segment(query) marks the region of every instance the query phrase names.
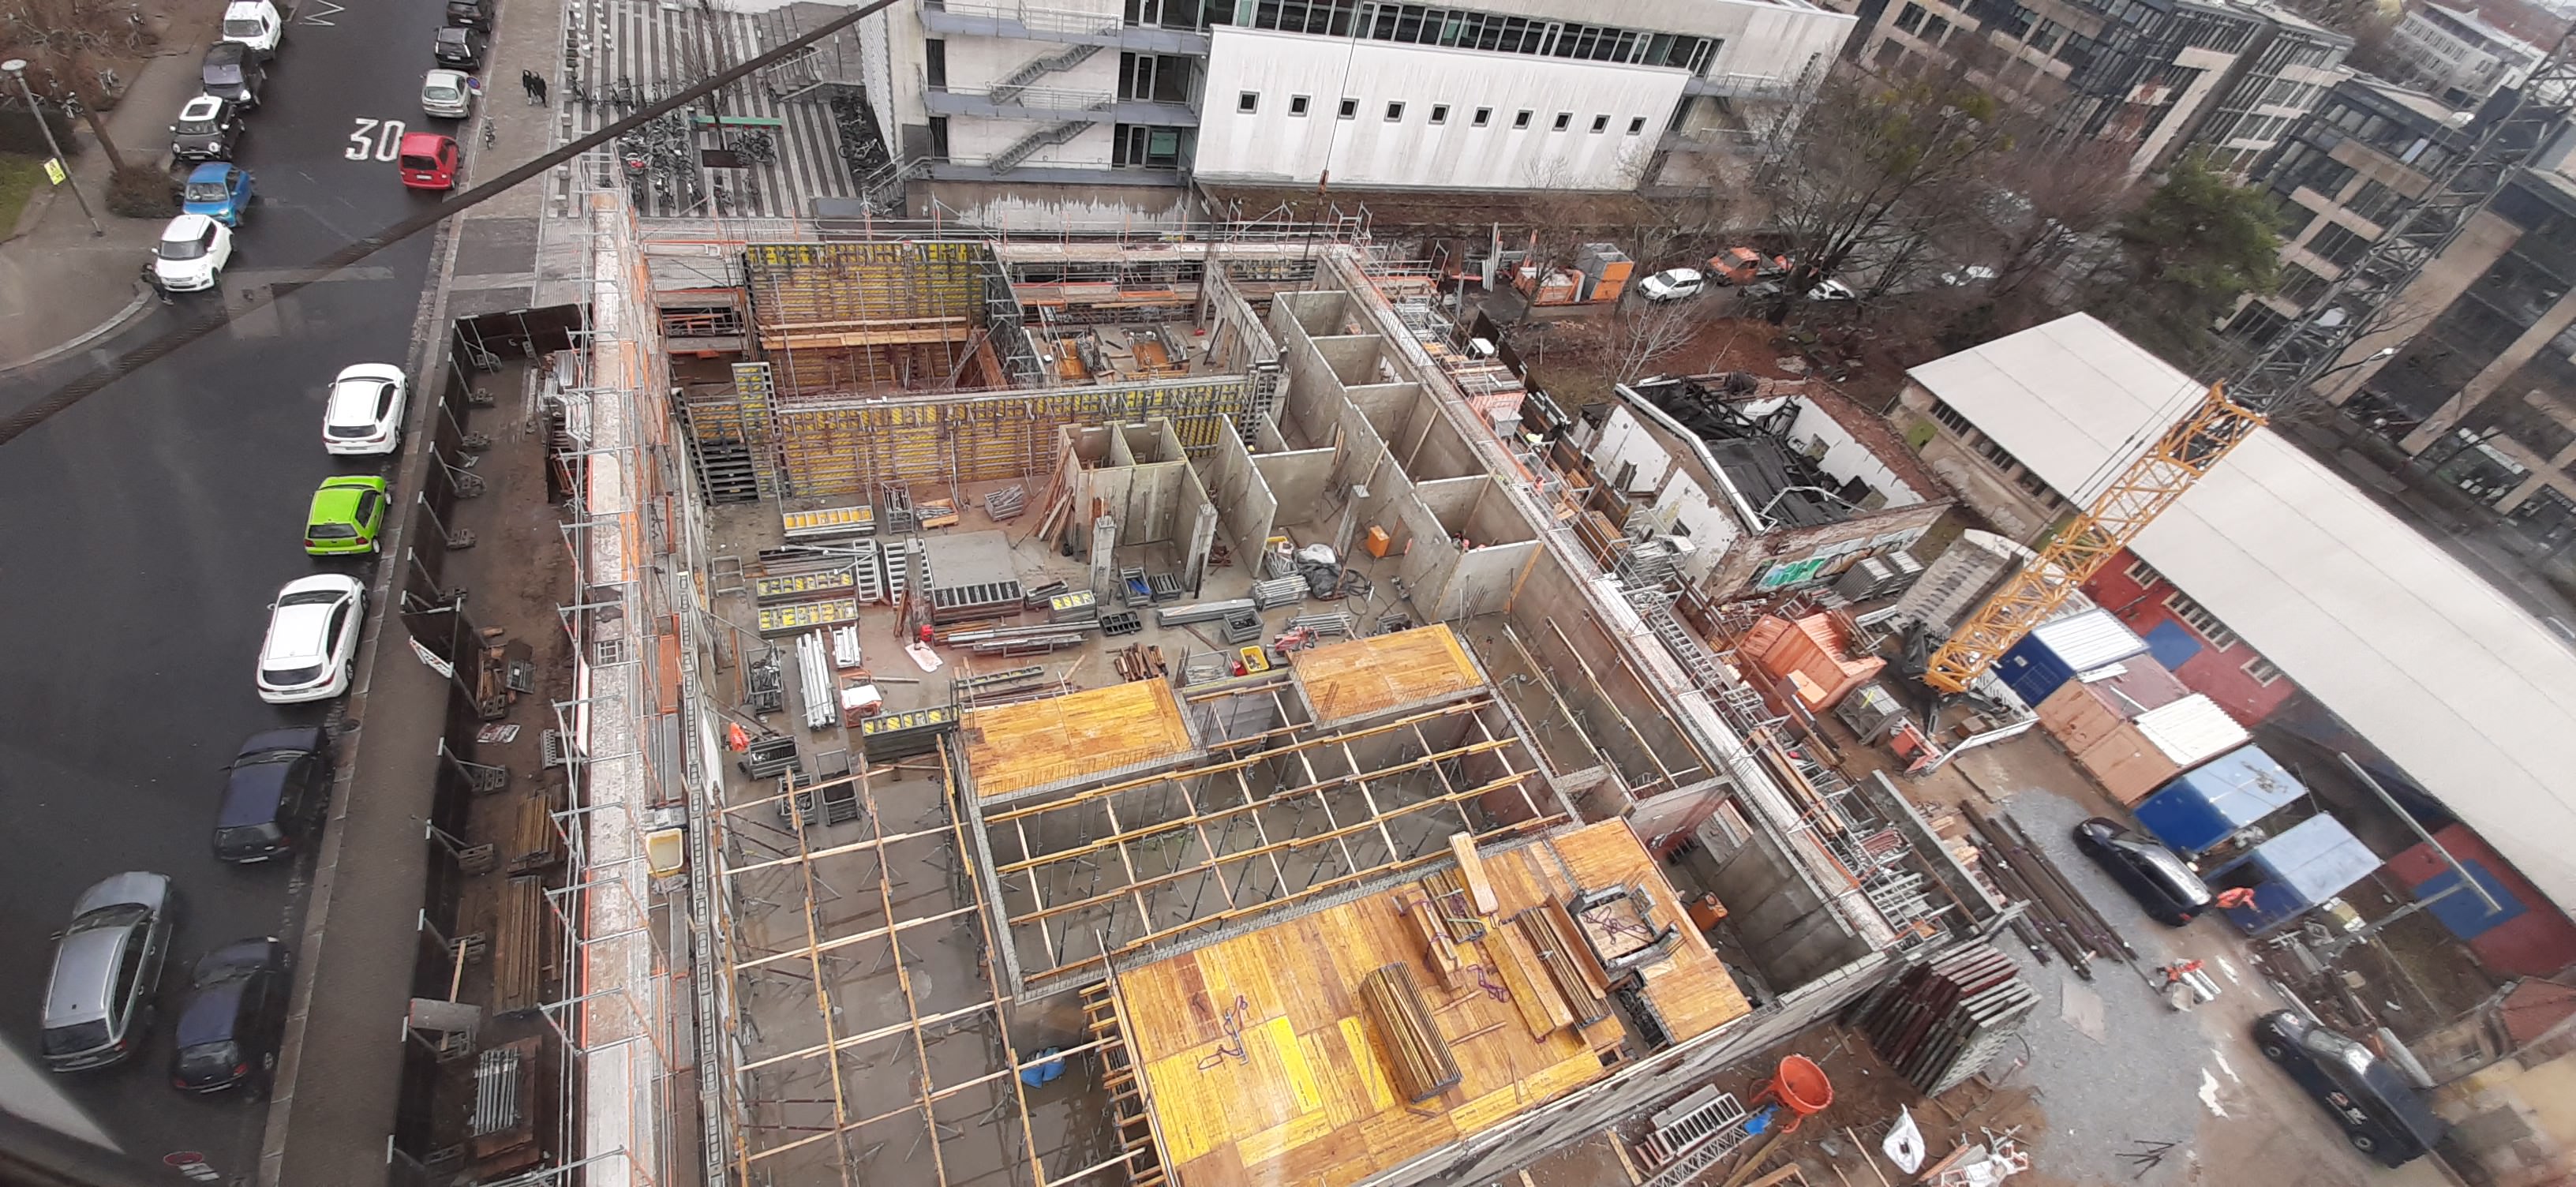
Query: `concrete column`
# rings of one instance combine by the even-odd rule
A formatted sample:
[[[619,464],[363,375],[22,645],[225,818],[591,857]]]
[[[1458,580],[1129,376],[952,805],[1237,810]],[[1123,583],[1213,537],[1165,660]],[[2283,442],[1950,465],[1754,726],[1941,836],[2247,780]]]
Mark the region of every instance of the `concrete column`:
[[[2498,387],[2576,319],[2576,290],[2561,298],[2427,420],[2405,438],[2401,445],[2409,454],[2421,452],[2444,435],[2496,391]]]
[[[2499,512],[2510,511],[2529,499],[2541,489],[2552,484],[2552,478],[2558,479],[2561,486],[2565,486],[2565,467],[2576,462],[2576,441],[2572,441],[2548,460],[2545,465],[2534,467],[2534,473],[2500,500],[2496,506]]]
[[[1117,539],[1117,526],[1114,517],[1105,514],[1096,518],[1094,522],[1090,561],[1091,586],[1096,598],[1101,599],[1101,612],[1106,613],[1109,598],[1116,587],[1116,566],[1114,555]]]

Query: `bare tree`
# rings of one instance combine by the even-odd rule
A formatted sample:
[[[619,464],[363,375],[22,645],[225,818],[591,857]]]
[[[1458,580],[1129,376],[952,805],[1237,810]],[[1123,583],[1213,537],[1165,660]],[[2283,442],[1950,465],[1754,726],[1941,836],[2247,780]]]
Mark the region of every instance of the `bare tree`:
[[[109,91],[107,63],[117,57],[149,55],[157,39],[131,4],[121,8],[103,0],[6,0],[0,43],[30,61],[29,83],[38,93],[81,115],[117,169],[128,167],[99,112],[116,99]]]
[[[1772,306],[1770,320],[1784,323],[1818,283],[1871,256],[1891,256],[1955,213],[1960,194],[1974,190],[1981,167],[2014,144],[2013,121],[2003,118],[2002,105],[1959,69],[1884,79],[1845,69],[1830,78],[1801,122],[1789,149],[1770,171],[1775,220],[1791,242],[1792,268]]]
[[[1653,302],[1637,299],[1626,302],[1610,318],[1605,349],[1611,363],[1614,383],[1628,384],[1652,372],[1660,362],[1675,356],[1689,346],[1710,319],[1701,302],[1690,300]]]

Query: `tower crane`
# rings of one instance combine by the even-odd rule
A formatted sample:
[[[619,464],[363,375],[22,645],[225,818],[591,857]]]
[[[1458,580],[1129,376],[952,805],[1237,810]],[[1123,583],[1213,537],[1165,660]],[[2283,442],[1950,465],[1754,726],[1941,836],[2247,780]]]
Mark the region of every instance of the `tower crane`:
[[[1923,678],[1937,693],[1961,694],[2029,631],[2065,604],[2086,581],[2275,413],[2287,406],[2365,335],[2381,329],[2395,296],[2457,237],[2513,176],[2564,125],[2576,99],[2576,27],[2570,27],[2519,86],[2493,100],[2470,124],[2472,146],[2435,171],[2421,197],[2402,208],[2371,247],[2230,379],[2210,385],[2198,403],[2130,460],[2042,550],[1993,593],[1931,656]]]

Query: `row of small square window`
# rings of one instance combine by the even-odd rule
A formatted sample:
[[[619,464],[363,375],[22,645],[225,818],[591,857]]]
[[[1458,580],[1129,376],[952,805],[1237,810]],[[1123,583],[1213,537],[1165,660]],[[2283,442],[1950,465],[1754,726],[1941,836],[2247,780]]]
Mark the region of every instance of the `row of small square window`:
[[[1239,114],[1257,114],[1260,104],[1259,92],[1246,91],[1239,94],[1237,110]],[[1291,95],[1287,113],[1292,117],[1306,117],[1310,112],[1311,96]],[[1389,101],[1385,107],[1384,121],[1392,123],[1403,121],[1407,104],[1401,101]],[[1451,107],[1447,104],[1432,104],[1428,123],[1442,126],[1450,121]],[[1357,119],[1360,99],[1344,98],[1339,102],[1338,119]],[[1491,126],[1494,108],[1474,108],[1470,126],[1481,128]],[[1515,130],[1527,130],[1532,124],[1535,112],[1525,109],[1516,112],[1511,127]],[[1570,128],[1575,113],[1560,110],[1553,118],[1551,130],[1562,132]],[[1589,130],[1596,134],[1607,133],[1612,117],[1606,113],[1593,116]],[[1629,119],[1627,135],[1641,135],[1646,125],[1646,117],[1639,116]]]

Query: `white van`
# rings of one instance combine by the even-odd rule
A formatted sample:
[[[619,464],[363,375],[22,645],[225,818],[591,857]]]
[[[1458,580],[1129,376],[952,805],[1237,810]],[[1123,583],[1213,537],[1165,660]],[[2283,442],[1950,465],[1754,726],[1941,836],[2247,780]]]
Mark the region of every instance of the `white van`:
[[[221,40],[242,44],[263,59],[274,57],[282,40],[284,21],[272,0],[232,0],[224,10]]]

